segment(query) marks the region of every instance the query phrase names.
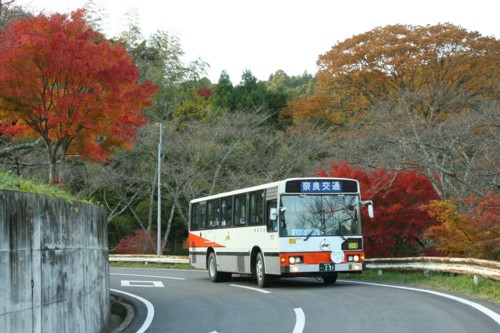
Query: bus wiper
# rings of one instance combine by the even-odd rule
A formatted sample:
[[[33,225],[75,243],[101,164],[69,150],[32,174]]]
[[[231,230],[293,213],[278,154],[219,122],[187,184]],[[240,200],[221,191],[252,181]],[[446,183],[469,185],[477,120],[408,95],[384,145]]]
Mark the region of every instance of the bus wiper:
[[[311,236],[314,232],[315,230],[315,228],[313,229],[312,230],[307,236],[304,240],[305,241],[307,241]]]

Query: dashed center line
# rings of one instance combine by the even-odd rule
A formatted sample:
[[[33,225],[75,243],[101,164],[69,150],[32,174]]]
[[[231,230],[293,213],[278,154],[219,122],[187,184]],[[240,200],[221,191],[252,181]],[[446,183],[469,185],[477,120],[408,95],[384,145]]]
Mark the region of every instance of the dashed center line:
[[[305,315],[302,309],[300,308],[296,308],[294,309],[296,316],[296,323],[294,328],[293,333],[302,333],[305,325]]]

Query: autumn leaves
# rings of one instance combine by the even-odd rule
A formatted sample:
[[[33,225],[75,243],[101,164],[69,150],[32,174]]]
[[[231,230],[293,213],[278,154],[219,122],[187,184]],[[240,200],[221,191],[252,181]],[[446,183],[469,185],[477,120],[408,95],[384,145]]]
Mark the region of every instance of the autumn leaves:
[[[102,162],[112,155],[115,148],[130,148],[138,129],[146,123],[141,111],[153,104],[151,98],[156,94],[156,87],[149,82],[139,83],[139,72],[125,49],[120,46],[110,44],[96,32],[90,29],[85,20],[83,11],[77,11],[69,15],[55,14],[48,17],[43,15],[16,20],[0,39],[0,66],[3,70],[0,74],[0,102],[5,105],[1,110],[2,120],[2,132],[24,137],[41,137],[45,143],[50,169],[50,182],[58,182],[57,164],[69,153],[88,159]]]

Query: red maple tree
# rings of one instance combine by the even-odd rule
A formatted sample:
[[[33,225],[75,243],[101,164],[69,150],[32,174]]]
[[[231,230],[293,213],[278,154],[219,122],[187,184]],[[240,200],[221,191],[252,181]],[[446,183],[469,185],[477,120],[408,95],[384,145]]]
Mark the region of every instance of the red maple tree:
[[[151,99],[156,93],[157,88],[149,82],[139,83],[139,71],[133,63],[131,57],[123,47],[109,44],[104,37],[91,29],[84,19],[85,10],[78,10],[68,15],[63,14],[43,15],[13,21],[0,38],[0,115],[2,119],[0,132],[17,137],[43,138],[50,167],[49,182],[59,182],[57,163],[65,158],[68,153],[77,154],[83,158],[101,162],[111,156],[114,148],[127,149],[131,147],[138,129],[146,123],[141,111],[152,105]]]
[[[142,229],[138,229],[134,231],[134,236],[125,237],[121,239],[115,250],[117,254],[157,254],[157,239],[156,234],[150,231]],[[164,247],[162,245],[162,250]]]
[[[368,257],[394,257],[423,254],[428,255],[436,254],[433,248],[424,242],[423,235],[428,228],[436,223],[421,207],[433,200],[440,199],[427,178],[415,172],[384,170],[376,170],[367,172],[361,168],[355,168],[345,162],[331,164],[329,170],[323,169],[318,170],[318,176],[354,178],[360,182],[362,198],[373,200],[375,209],[375,218],[371,220],[364,216],[363,232],[365,237],[365,250]]]
[[[208,100],[211,96],[213,93],[212,89],[209,87],[202,87],[197,90],[197,94],[202,97],[205,99],[203,100]]]

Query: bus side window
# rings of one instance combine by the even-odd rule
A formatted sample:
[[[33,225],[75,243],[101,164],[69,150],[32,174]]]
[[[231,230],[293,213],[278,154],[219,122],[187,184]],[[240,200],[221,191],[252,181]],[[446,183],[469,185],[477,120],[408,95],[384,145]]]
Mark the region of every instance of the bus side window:
[[[196,204],[192,204],[191,209],[190,229],[191,230],[197,230],[200,228],[199,221],[200,223],[199,218],[200,208],[198,203],[194,203]]]
[[[200,228],[198,229],[206,229],[206,203],[204,202],[200,204],[199,209],[199,224]]]
[[[191,218],[190,223],[191,221],[190,230],[193,230],[192,231],[205,229],[205,203],[203,202],[201,203],[194,203],[191,208]]]
[[[221,226],[224,227],[228,227],[232,225],[232,218],[233,208],[232,197],[227,197],[222,199],[222,214]]]
[[[234,226],[242,226],[246,225],[246,194],[241,194],[234,197]]]
[[[250,224],[255,225],[263,225],[264,223],[264,191],[258,191],[250,193],[250,213],[249,211],[250,219]]]
[[[208,228],[218,228],[220,225],[220,202],[219,198],[211,201],[210,200],[207,204],[207,212],[208,224]]]

